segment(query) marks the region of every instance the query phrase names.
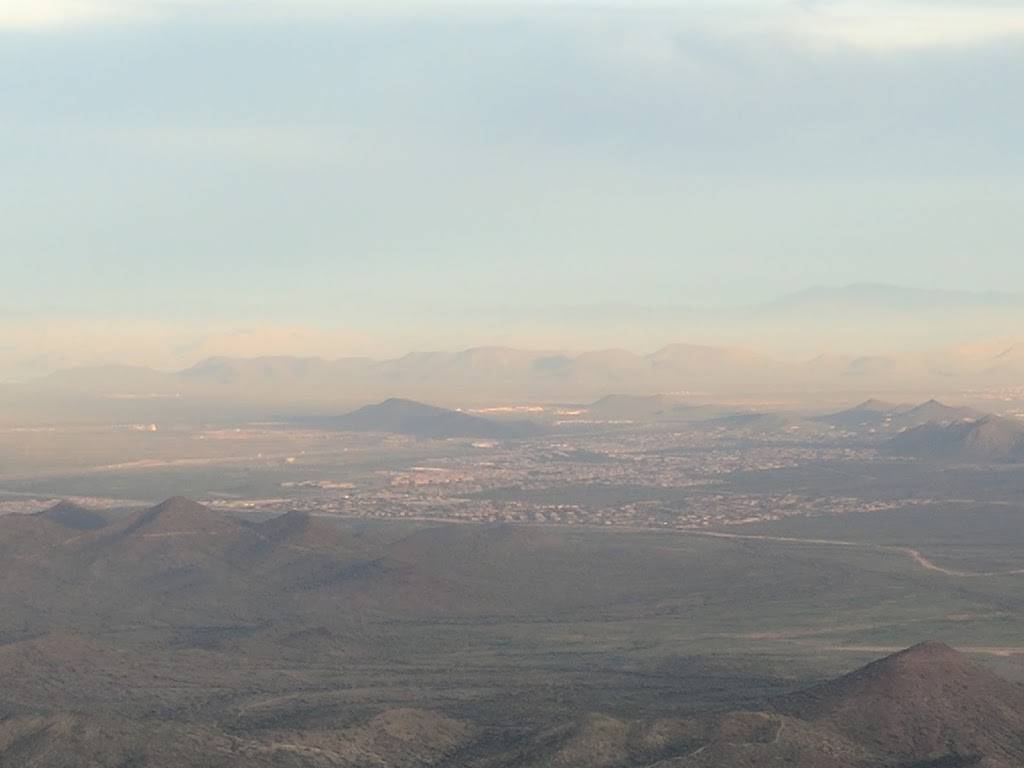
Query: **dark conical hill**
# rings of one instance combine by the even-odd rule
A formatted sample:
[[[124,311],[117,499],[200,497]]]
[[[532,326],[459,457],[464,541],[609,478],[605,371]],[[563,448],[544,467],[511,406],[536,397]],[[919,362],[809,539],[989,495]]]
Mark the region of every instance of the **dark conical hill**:
[[[53,506],[36,514],[38,518],[44,519],[70,529],[82,531],[88,531],[106,527],[110,521],[100,513],[69,501],[62,501]]]
[[[875,662],[859,670],[786,699],[777,708],[785,714],[828,727],[854,741],[895,759],[941,758],[950,755],[981,755],[1010,761],[1010,765],[1024,765],[1024,689],[971,662],[965,655],[941,643],[924,643]]]

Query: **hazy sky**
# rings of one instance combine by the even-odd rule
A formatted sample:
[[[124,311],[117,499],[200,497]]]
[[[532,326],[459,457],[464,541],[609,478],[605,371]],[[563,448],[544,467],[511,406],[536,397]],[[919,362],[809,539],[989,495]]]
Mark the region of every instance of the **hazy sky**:
[[[872,281],[930,288],[1024,291],[1024,1],[722,0],[392,2],[388,0],[0,0],[0,362],[39,353],[41,367],[85,358],[187,356],[211,349],[340,353],[524,339],[501,333],[504,318],[551,317],[563,306],[730,306],[754,303],[813,285]],[[551,345],[594,342],[565,330]],[[542,322],[532,321],[530,339],[543,337]]]

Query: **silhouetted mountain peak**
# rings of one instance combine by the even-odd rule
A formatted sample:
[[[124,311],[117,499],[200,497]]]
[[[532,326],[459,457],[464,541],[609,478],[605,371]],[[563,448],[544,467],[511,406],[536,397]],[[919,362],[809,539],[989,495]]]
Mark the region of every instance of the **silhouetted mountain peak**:
[[[214,533],[225,527],[225,518],[202,505],[185,497],[178,496],[170,498],[159,504],[138,514],[130,520],[121,533],[125,535],[138,534],[181,534]]]
[[[109,521],[102,514],[72,502],[64,500],[49,508],[37,513],[36,516],[70,529],[85,531],[94,530],[105,527]]]
[[[994,676],[971,663],[964,654],[941,642],[925,642],[873,662],[848,674],[792,696],[781,709],[808,719],[816,719],[836,710],[857,710],[866,718],[881,707],[915,703],[921,707],[933,692],[948,690],[950,679],[976,676],[983,679]]]
[[[175,496],[164,501],[150,509],[148,513],[156,517],[172,517],[188,515],[206,515],[210,514],[210,510],[206,507],[184,496]]]
[[[912,408],[904,413],[905,417],[916,417],[931,420],[964,418],[972,415],[976,416],[981,414],[973,409],[950,406],[933,398]]]
[[[945,675],[954,670],[964,670],[972,667],[971,663],[965,655],[945,643],[933,641],[927,641],[879,660],[854,673],[850,677],[877,678],[897,678],[904,675],[919,675],[923,673],[938,675]]]
[[[969,755],[1011,755],[1015,766],[1024,755],[1024,744],[1016,737],[1006,738],[1006,734],[1019,733],[1024,721],[1024,689],[971,662],[965,655],[941,643],[927,642],[884,658],[847,675],[784,699],[777,707],[778,711],[824,725],[891,758],[937,759]]]
[[[343,416],[331,420],[329,424],[340,429],[369,432],[386,432],[431,438],[467,437],[472,438],[515,438],[533,436],[543,431],[538,425],[528,421],[498,421],[401,398],[391,398],[378,404],[366,406]]]

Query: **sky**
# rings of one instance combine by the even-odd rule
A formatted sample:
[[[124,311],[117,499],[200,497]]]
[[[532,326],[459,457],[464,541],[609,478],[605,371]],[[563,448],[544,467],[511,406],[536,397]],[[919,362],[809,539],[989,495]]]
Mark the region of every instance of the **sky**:
[[[1024,292],[1024,1],[786,0],[544,0],[452,2],[429,0],[0,0],[0,376],[109,360],[173,368],[208,353],[397,354],[407,350],[503,343],[547,348],[654,345],[709,335],[690,310],[716,314],[809,288],[871,282],[940,290]]]

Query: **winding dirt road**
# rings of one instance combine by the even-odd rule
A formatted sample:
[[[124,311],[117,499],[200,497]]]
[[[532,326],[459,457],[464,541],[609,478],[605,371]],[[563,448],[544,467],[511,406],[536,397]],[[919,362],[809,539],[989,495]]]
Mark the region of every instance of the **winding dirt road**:
[[[1019,569],[1000,571],[970,571],[947,568],[937,564],[924,555],[921,551],[913,548],[891,545],[883,545],[857,541],[743,534],[736,534],[721,532],[699,531],[681,531],[690,535],[735,540],[762,541],[767,542],[868,549],[872,551],[898,554],[909,558],[923,569],[956,578],[977,578],[1024,575],[1024,569]]]

